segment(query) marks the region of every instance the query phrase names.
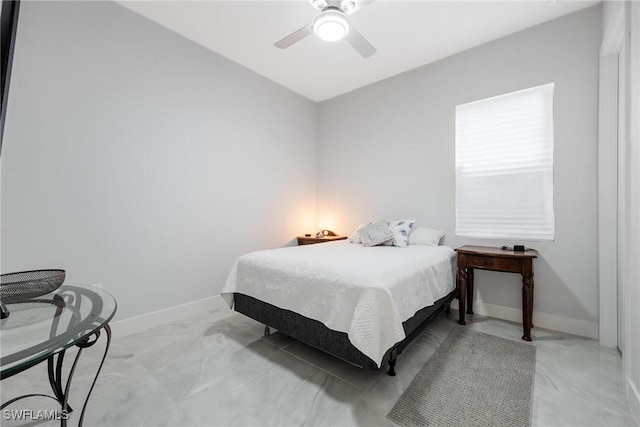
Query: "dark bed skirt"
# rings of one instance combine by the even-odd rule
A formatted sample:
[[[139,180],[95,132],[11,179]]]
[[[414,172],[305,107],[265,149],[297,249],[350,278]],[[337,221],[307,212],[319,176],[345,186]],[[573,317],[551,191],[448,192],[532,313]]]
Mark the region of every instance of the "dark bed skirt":
[[[234,310],[239,312],[300,341],[348,362],[359,367],[375,370],[378,368],[375,362],[352,345],[348,338],[347,333],[335,331],[328,328],[320,322],[306,317],[292,311],[283,309],[243,294],[234,293]],[[403,323],[406,339],[392,346],[385,354],[380,367],[384,367],[392,357],[395,357],[394,350],[400,350],[412,340],[418,332],[456,297],[456,290],[437,301],[431,306],[423,308],[412,317]]]

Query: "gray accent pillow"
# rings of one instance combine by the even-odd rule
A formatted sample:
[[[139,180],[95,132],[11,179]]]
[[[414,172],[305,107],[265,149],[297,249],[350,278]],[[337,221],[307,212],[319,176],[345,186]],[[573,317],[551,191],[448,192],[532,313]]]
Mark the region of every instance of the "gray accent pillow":
[[[380,245],[392,240],[394,239],[394,235],[386,220],[383,220],[366,226],[358,231],[363,246],[368,247]]]
[[[361,229],[365,227],[365,225],[363,224],[359,224],[356,230],[349,236],[348,241],[351,243],[361,243],[359,232]]]
[[[445,236],[445,232],[440,230],[431,229],[422,227],[419,227],[412,231],[409,237],[408,245],[417,245],[438,246],[441,239]]]

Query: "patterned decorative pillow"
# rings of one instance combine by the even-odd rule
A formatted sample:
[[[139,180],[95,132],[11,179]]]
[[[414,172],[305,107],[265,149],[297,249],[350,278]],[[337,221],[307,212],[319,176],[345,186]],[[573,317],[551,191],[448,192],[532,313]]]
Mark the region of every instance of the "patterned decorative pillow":
[[[406,247],[408,244],[409,237],[416,222],[416,220],[413,216],[409,218],[400,220],[391,220],[387,221],[387,223],[392,232],[394,237],[392,241],[384,244],[386,245],[391,245],[399,247]]]
[[[393,240],[394,236],[386,221],[383,220],[366,226],[358,231],[363,246],[368,247],[384,244],[386,242]]]

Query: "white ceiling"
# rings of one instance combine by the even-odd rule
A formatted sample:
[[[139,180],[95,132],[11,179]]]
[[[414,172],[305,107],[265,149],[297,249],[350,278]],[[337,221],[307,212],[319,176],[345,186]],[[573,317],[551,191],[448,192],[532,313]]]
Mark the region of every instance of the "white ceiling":
[[[147,1],[120,1],[122,5],[314,101],[322,101],[523,29],[596,4],[598,1],[567,1],[547,0],[525,1],[418,1],[378,0],[350,16],[350,22],[379,50],[371,58],[364,59],[345,41],[330,43],[321,41],[312,35],[284,50],[274,47],[273,43],[311,21],[318,12],[305,0],[275,1]]]

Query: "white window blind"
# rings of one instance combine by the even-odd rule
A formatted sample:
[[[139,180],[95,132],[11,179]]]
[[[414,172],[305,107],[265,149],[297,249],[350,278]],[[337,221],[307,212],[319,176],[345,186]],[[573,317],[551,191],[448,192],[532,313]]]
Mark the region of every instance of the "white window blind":
[[[519,91],[457,106],[456,113],[456,235],[469,237],[526,240],[554,240],[553,181],[553,99],[554,83]]]

